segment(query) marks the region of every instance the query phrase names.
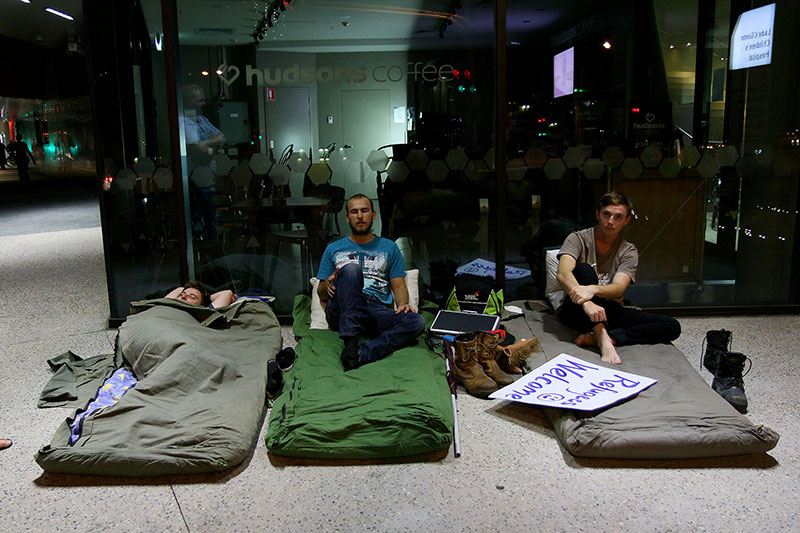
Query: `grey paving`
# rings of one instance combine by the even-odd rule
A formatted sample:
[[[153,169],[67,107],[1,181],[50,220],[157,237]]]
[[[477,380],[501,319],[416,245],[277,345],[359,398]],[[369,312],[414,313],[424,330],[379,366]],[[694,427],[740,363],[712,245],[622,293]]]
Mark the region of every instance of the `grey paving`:
[[[543,530],[566,531],[799,531],[798,462],[797,363],[800,340],[798,316],[773,316],[681,319],[683,333],[676,343],[697,369],[704,331],[724,327],[734,332],[734,348],[750,355],[755,365],[746,382],[751,405],[750,418],[782,433],[781,443],[770,454],[692,461],[619,461],[574,459],[560,447],[540,410],[516,404],[479,400],[462,393],[459,397],[463,455],[430,462],[304,461],[272,457],[264,447],[265,423],[256,449],[243,465],[222,474],[145,480],[47,475],[32,460],[37,449],[47,443],[69,410],[35,408],[36,399],[49,374],[45,359],[69,349],[89,356],[111,349],[114,332],[103,329],[107,308],[100,228],[87,228],[0,238],[0,433],[14,439],[14,447],[0,452],[1,499],[0,531],[84,531],[108,529],[123,531],[488,531]],[[290,328],[284,327],[284,344],[295,343]]]

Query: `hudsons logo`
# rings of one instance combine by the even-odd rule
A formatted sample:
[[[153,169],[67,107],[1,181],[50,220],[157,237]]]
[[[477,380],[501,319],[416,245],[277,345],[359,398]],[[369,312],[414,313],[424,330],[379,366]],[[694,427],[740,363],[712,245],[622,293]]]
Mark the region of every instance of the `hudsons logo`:
[[[469,70],[460,71],[451,65],[445,64],[439,66],[417,62],[409,62],[405,66],[395,65],[381,65],[370,68],[363,66],[322,67],[316,68],[294,64],[285,68],[267,68],[259,69],[247,64],[244,69],[244,78],[247,85],[271,86],[283,84],[290,85],[320,83],[363,83],[370,79],[377,83],[400,82],[405,79],[429,81],[435,81],[439,79],[449,80],[461,77],[472,78]],[[222,63],[216,70],[219,79],[228,85],[232,84],[243,74],[238,66]]]

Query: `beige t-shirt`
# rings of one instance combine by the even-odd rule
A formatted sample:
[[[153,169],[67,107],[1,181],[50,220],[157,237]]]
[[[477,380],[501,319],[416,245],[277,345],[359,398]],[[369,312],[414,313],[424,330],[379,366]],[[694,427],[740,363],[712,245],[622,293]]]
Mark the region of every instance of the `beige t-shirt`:
[[[634,245],[619,237],[614,245],[604,254],[596,252],[594,233],[594,227],[571,233],[565,240],[558,254],[559,259],[564,253],[574,258],[578,264],[587,263],[596,269],[598,276],[599,285],[605,285],[611,283],[617,272],[626,273],[631,279],[631,283],[635,283],[635,275],[638,264],[638,251]]]

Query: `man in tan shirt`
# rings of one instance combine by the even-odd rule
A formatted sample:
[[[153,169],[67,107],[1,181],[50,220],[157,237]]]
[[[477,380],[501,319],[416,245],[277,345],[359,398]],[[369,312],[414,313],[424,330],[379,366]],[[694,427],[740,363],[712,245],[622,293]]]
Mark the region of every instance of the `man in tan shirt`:
[[[670,342],[680,336],[680,325],[674,318],[648,313],[622,305],[623,295],[629,284],[634,282],[638,261],[638,252],[635,246],[621,237],[620,232],[630,221],[632,204],[623,193],[609,192],[602,196],[596,214],[598,224],[591,228],[571,233],[564,242],[558,254],[559,260],[557,278],[566,295],[559,311],[561,322],[581,332],[575,340],[577,346],[598,346],[603,361],[618,364],[621,360],[615,347],[619,345]]]

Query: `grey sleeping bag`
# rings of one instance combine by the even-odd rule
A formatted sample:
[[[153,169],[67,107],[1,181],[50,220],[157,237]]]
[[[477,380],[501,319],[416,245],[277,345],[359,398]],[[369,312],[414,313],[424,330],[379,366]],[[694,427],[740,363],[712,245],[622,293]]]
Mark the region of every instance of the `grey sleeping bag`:
[[[775,431],[760,425],[755,425],[712,390],[695,370],[680,350],[670,344],[621,346],[617,349],[623,362],[620,366],[601,363],[598,351],[575,346],[572,341],[577,333],[561,324],[553,314],[525,310],[525,315],[503,321],[508,330],[518,338],[530,338],[532,334],[540,339],[544,353],[534,353],[528,361],[528,368],[534,368],[564,352],[593,363],[657,379],[657,383],[631,399],[599,411],[587,412],[566,409],[542,408],[559,440],[570,453],[579,457],[630,459],[681,459],[726,456],[766,452],[776,446],[779,436]]]
[[[118,402],[86,418],[80,439],[72,446],[68,445],[70,430],[66,421],[60,425],[50,444],[39,451],[35,460],[47,472],[123,476],[153,476],[217,471],[240,463],[254,449],[265,414],[267,363],[280,349],[282,343],[279,323],[268,304],[258,301],[242,301],[215,311],[169,298],[133,303],[133,313],[120,328],[116,355],[87,359],[83,365],[72,355],[53,359],[57,372],[43,393],[39,406],[86,405],[85,386],[77,387],[66,379],[70,374],[79,385],[89,379],[99,384],[125,359],[139,380]]]

